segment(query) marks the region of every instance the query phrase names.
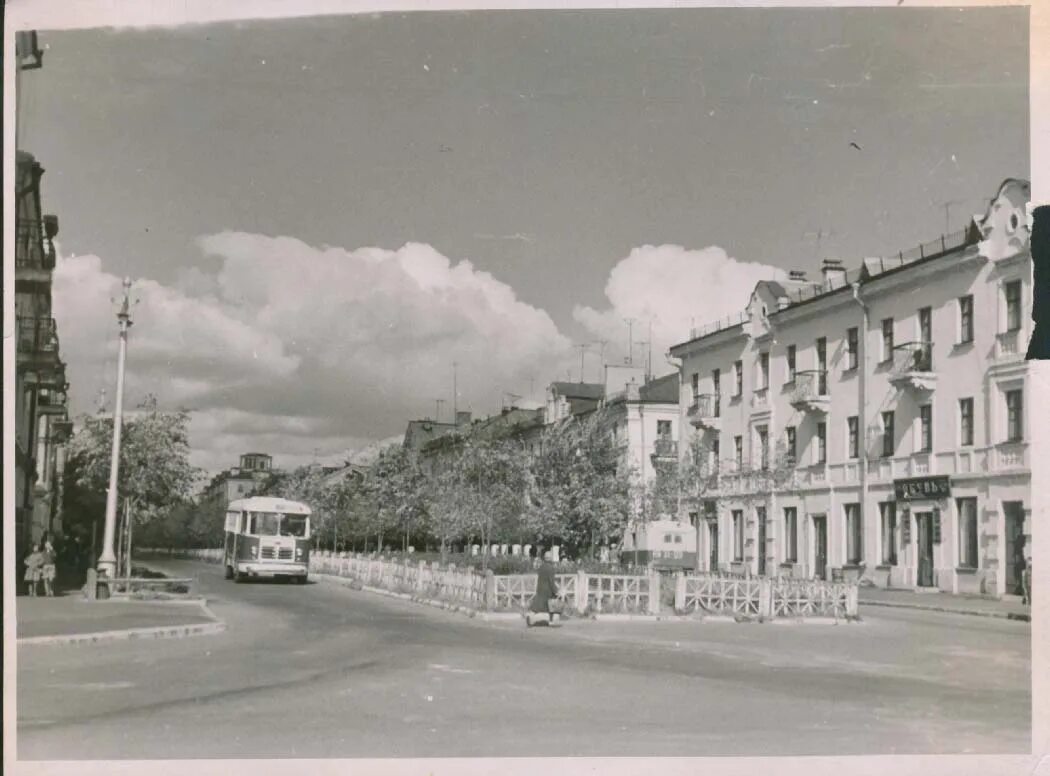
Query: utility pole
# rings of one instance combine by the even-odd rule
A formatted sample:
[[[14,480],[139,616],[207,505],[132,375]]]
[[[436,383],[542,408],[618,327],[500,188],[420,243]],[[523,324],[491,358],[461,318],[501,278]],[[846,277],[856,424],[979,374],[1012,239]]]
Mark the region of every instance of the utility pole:
[[[586,351],[588,346],[585,344],[578,344],[573,346],[580,351],[580,377],[579,382],[583,384],[584,359]]]
[[[113,429],[110,478],[107,494],[102,551],[98,561],[98,570],[101,575],[113,579],[116,571],[116,560],[114,545],[118,491],[119,466],[122,425],[124,382],[128,330],[132,324],[129,307],[129,297],[131,285],[130,277],[123,280],[123,300],[117,316],[120,331],[119,336],[118,367],[115,405],[113,417]]]
[[[633,324],[635,319],[631,318],[626,318],[625,321],[628,327],[628,352],[627,363],[633,366]]]

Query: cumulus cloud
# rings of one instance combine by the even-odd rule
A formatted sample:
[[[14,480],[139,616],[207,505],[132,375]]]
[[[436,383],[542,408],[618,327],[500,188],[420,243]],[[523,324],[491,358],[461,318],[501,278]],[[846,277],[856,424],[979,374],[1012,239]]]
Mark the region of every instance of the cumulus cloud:
[[[218,259],[218,272],[188,271],[169,287],[148,279],[136,280],[127,377],[129,400],[153,392],[167,406],[184,405],[194,410],[193,443],[202,466],[226,466],[248,447],[305,460],[317,449],[326,455],[398,432],[407,420],[432,410],[440,397],[451,407],[452,362],[458,363],[458,407],[492,412],[501,390],[524,395],[533,376],[538,387],[571,358],[571,344],[546,312],[519,300],[512,288],[468,261],[452,262],[429,245],[409,243],[399,249],[314,247],[294,238],[229,232],[202,237],[201,250]],[[98,256],[61,259],[55,274],[54,299],[77,410],[89,411],[99,387],[112,385],[116,344],[115,305],[109,301],[120,294],[120,279],[105,271]]]
[[[757,281],[784,278],[784,271],[769,265],[740,261],[728,256],[723,248],[712,246],[697,250],[666,244],[657,246],[648,245],[635,248],[610,271],[605,290],[609,305],[601,310],[586,306],[577,306],[573,313],[575,320],[595,335],[610,342],[610,353],[626,355],[627,328],[626,319],[634,319],[633,340],[647,340],[650,320],[652,325],[652,348],[654,368],[663,361],[663,356],[671,345],[687,340],[691,329],[736,313],[744,308]],[[642,350],[635,350],[636,358],[642,355]]]

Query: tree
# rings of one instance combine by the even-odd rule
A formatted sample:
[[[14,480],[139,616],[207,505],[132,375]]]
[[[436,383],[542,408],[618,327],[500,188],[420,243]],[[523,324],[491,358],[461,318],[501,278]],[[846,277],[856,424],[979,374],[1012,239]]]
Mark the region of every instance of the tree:
[[[202,472],[190,464],[188,430],[190,416],[187,410],[168,412],[158,410],[156,399],[150,396],[139,405],[139,412],[124,420],[121,443],[118,493],[121,498],[130,500],[135,523],[145,525],[168,519],[174,509],[191,502],[193,492]],[[79,531],[83,532],[84,524],[103,516],[110,475],[113,423],[111,418],[88,416],[68,446],[66,470],[66,513],[73,523],[80,522]]]
[[[411,530],[421,526],[426,513],[425,480],[415,461],[401,444],[394,444],[382,449],[372,468],[378,508],[376,517],[380,532],[385,528],[397,528],[404,534],[404,548],[407,552]]]
[[[603,408],[582,419],[570,419],[550,429],[544,438],[541,452],[532,460],[530,496],[530,527],[538,540],[544,536],[560,540],[571,553],[596,552],[598,548],[622,537],[624,529],[634,511],[635,477],[608,430],[610,420]]]

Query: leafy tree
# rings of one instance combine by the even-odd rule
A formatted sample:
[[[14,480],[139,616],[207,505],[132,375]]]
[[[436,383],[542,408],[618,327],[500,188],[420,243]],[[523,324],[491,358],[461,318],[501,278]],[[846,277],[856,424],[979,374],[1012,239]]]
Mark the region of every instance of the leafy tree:
[[[372,468],[373,482],[377,504],[375,519],[380,535],[383,530],[397,528],[405,535],[404,547],[406,551],[413,526],[420,527],[426,514],[425,479],[416,462],[401,444],[394,444],[382,449]]]
[[[202,472],[190,464],[188,435],[189,413],[184,410],[165,412],[158,409],[155,398],[148,397],[138,408],[139,412],[125,419],[122,430],[118,492],[121,499],[129,499],[135,522],[144,525],[168,518],[174,508],[191,502],[193,492]],[[75,523],[93,520],[103,514],[109,481],[113,432],[112,418],[87,417],[68,445],[66,470],[66,515]]]
[[[609,421],[606,410],[599,410],[584,418],[568,420],[550,429],[544,437],[541,452],[532,459],[530,495],[530,527],[536,539],[547,538],[560,540],[572,554],[597,552],[598,548],[620,538],[634,510],[635,494],[634,475],[608,431]]]

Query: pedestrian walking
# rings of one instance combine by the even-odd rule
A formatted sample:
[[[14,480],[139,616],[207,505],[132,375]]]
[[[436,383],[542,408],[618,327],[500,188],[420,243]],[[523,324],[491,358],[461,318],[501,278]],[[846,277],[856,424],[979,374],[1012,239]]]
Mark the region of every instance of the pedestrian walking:
[[[24,580],[27,584],[28,592],[29,597],[36,597],[42,573],[43,557],[39,543],[35,544],[32,553],[25,558],[26,570]]]
[[[558,591],[554,567],[552,563],[553,554],[549,550],[543,553],[543,561],[537,570],[537,579],[536,592],[530,604],[530,613],[549,615],[558,603]]]
[[[52,542],[48,539],[45,543],[42,552],[41,571],[41,575],[44,587],[45,596],[50,597],[54,597],[54,587],[57,569],[56,568],[57,556]]]
[[[1022,584],[1022,604],[1032,606],[1032,594],[1031,581],[1032,565],[1031,560],[1028,560],[1021,574]]]

